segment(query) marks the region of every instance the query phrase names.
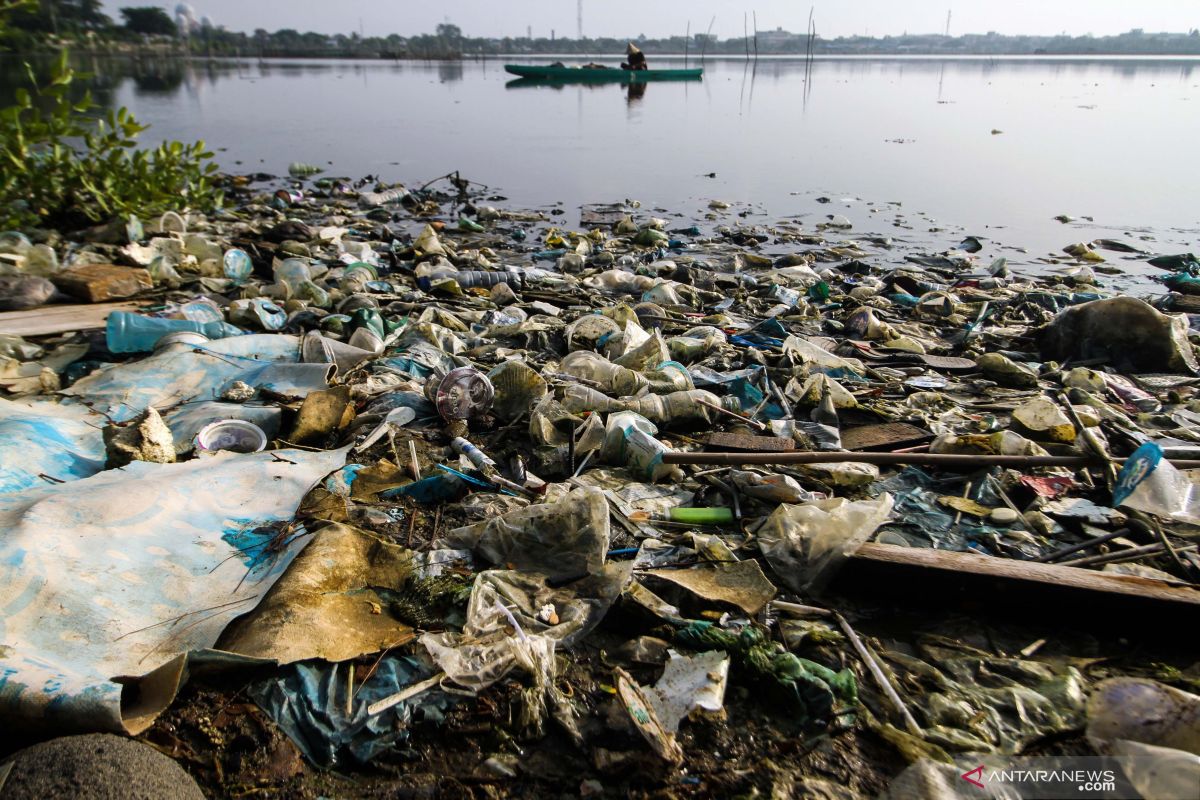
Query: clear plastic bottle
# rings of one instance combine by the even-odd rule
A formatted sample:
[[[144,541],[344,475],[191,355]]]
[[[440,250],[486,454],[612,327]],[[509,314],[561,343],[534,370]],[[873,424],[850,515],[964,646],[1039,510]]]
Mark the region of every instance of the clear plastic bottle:
[[[106,338],[108,349],[113,353],[146,352],[153,350],[159,339],[172,332],[187,331],[200,333],[213,340],[243,334],[242,330],[223,322],[213,322],[203,323],[185,319],[171,319],[148,317],[125,311],[113,311],[108,318],[106,328]]]
[[[568,354],[561,363],[560,372],[598,384],[599,388],[604,392],[621,396],[634,395],[647,387],[648,383],[646,377],[630,369],[614,364],[600,354],[585,350],[580,350]]]
[[[713,422],[719,413],[711,405],[733,411],[738,408],[737,399],[730,397],[722,398],[703,390],[681,391],[663,395],[649,395],[638,398],[631,397],[615,399],[597,390],[581,385],[567,387],[562,404],[569,412],[594,411],[604,413],[623,411],[632,411],[657,424],[665,424],[673,422]]]

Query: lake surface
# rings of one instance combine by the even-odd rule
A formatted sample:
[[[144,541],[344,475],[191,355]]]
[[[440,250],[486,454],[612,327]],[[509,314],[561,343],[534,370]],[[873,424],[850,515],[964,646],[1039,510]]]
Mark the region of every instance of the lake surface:
[[[228,170],[284,173],[290,161],[317,163],[334,175],[376,175],[413,186],[456,169],[526,208],[561,203],[573,225],[579,204],[630,199],[688,215],[703,214],[712,198],[728,202],[751,223],[796,216],[813,225],[831,212],[845,214],[856,228],[951,247],[967,232],[989,239],[987,254],[1030,260],[1082,239],[1153,236],[1146,248],[1162,252],[1200,247],[1200,211],[1196,183],[1200,165],[1200,59],[952,58],[818,59],[808,69],[802,59],[706,60],[703,81],[649,83],[640,98],[621,85],[513,86],[500,61],[446,63],[302,61],[84,64],[98,73],[102,101],[127,106],[152,127],[144,138],[205,139]],[[683,66],[681,61],[651,58],[651,66]],[[1053,219],[1062,213],[1078,219],[1066,226]]]

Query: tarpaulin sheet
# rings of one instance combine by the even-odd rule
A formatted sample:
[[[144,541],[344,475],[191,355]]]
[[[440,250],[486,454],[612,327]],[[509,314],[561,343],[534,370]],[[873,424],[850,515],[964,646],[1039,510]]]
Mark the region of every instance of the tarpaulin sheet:
[[[135,362],[117,364],[82,378],[62,393],[93,406],[116,422],[130,421],[151,405],[162,411],[189,401],[216,400],[222,387],[235,380],[242,380],[254,386],[270,364],[279,362],[296,363],[300,355],[299,339],[294,336],[264,334],[233,337],[209,342],[201,346],[178,344],[168,346],[148,357]],[[312,366],[324,376],[329,365],[303,365],[304,378],[311,378]],[[272,373],[272,389],[292,389]],[[327,380],[321,380],[319,386],[309,388],[326,388]]]
[[[164,465],[138,462],[66,484],[33,488],[0,496],[0,718],[30,727],[66,730],[141,731],[169,703],[182,676],[186,653],[211,647],[231,619],[254,608],[307,538],[262,525],[291,520],[305,493],[325,475],[344,464],[346,449],[322,452],[288,450],[241,455],[227,453],[183,463]],[[122,708],[122,682],[130,684]]]
[[[79,405],[63,405],[43,400],[31,400],[16,402],[0,399],[0,495],[33,487],[43,487],[58,481],[71,481],[90,476],[104,468],[105,450],[102,437],[104,418]]]

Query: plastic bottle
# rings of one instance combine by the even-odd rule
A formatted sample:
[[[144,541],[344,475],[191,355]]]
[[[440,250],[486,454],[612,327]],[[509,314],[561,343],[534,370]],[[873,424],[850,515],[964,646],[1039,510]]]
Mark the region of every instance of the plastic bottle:
[[[630,294],[645,292],[655,285],[655,279],[648,276],[643,276],[619,269],[612,269],[601,273],[588,281],[601,291]]]
[[[587,386],[576,385],[567,387],[562,404],[565,409],[571,412],[592,411],[607,413],[623,411],[631,411],[657,424],[664,424],[672,422],[712,422],[718,412],[699,401],[730,410],[738,410],[737,399],[730,397],[722,398],[703,390],[681,391],[663,395],[648,395],[644,397],[615,399]]]
[[[455,452],[466,456],[475,468],[486,474],[494,470],[497,463],[464,437],[455,437],[450,443]]]
[[[429,291],[435,283],[446,280],[455,280],[460,288],[484,287],[489,288],[502,283],[506,283],[518,289],[522,286],[522,274],[505,270],[497,271],[473,270],[453,272],[437,272],[427,277],[418,279],[418,286],[424,291]]]
[[[595,352],[584,350],[580,350],[568,354],[561,363],[560,372],[598,384],[598,388],[607,393],[623,396],[634,395],[647,387],[648,382],[646,377],[630,369],[617,365]]]
[[[359,195],[359,205],[365,208],[378,207],[389,203],[402,202],[409,194],[407,190],[403,188],[395,188],[379,192],[367,192]]]
[[[211,339],[216,339],[243,334],[242,330],[224,322],[214,322],[202,323],[184,319],[169,319],[148,317],[125,311],[113,311],[108,318],[106,328],[107,349],[115,353],[146,352],[153,350],[159,339],[170,333],[184,331],[200,333]]]

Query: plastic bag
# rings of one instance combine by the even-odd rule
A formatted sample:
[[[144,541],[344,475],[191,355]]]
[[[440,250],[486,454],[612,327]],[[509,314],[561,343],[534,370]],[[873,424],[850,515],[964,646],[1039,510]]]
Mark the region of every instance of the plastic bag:
[[[1147,442],[1139,447],[1127,460],[1122,468],[1113,491],[1113,505],[1142,511],[1164,518],[1200,526],[1200,486],[1197,481],[1198,471],[1180,471],[1164,459],[1162,449],[1154,442]]]
[[[446,537],[446,546],[473,550],[478,555],[496,564],[507,564],[518,570],[530,570],[544,573],[552,579],[571,579],[595,574],[602,569],[610,540],[608,503],[601,491],[582,489],[573,492],[561,503],[533,505],[484,522],[451,530]]]
[[[827,583],[844,560],[872,535],[888,518],[893,506],[892,494],[884,493],[874,500],[854,501],[838,498],[818,501],[804,505],[781,505],[770,516],[759,535],[761,549],[774,570],[792,588],[798,591],[817,592]]]
[[[1147,679],[1115,678],[1101,682],[1088,700],[1087,737],[1094,747],[1115,756],[1129,780],[1142,796],[1160,798],[1193,798],[1200,783],[1200,697]]]

